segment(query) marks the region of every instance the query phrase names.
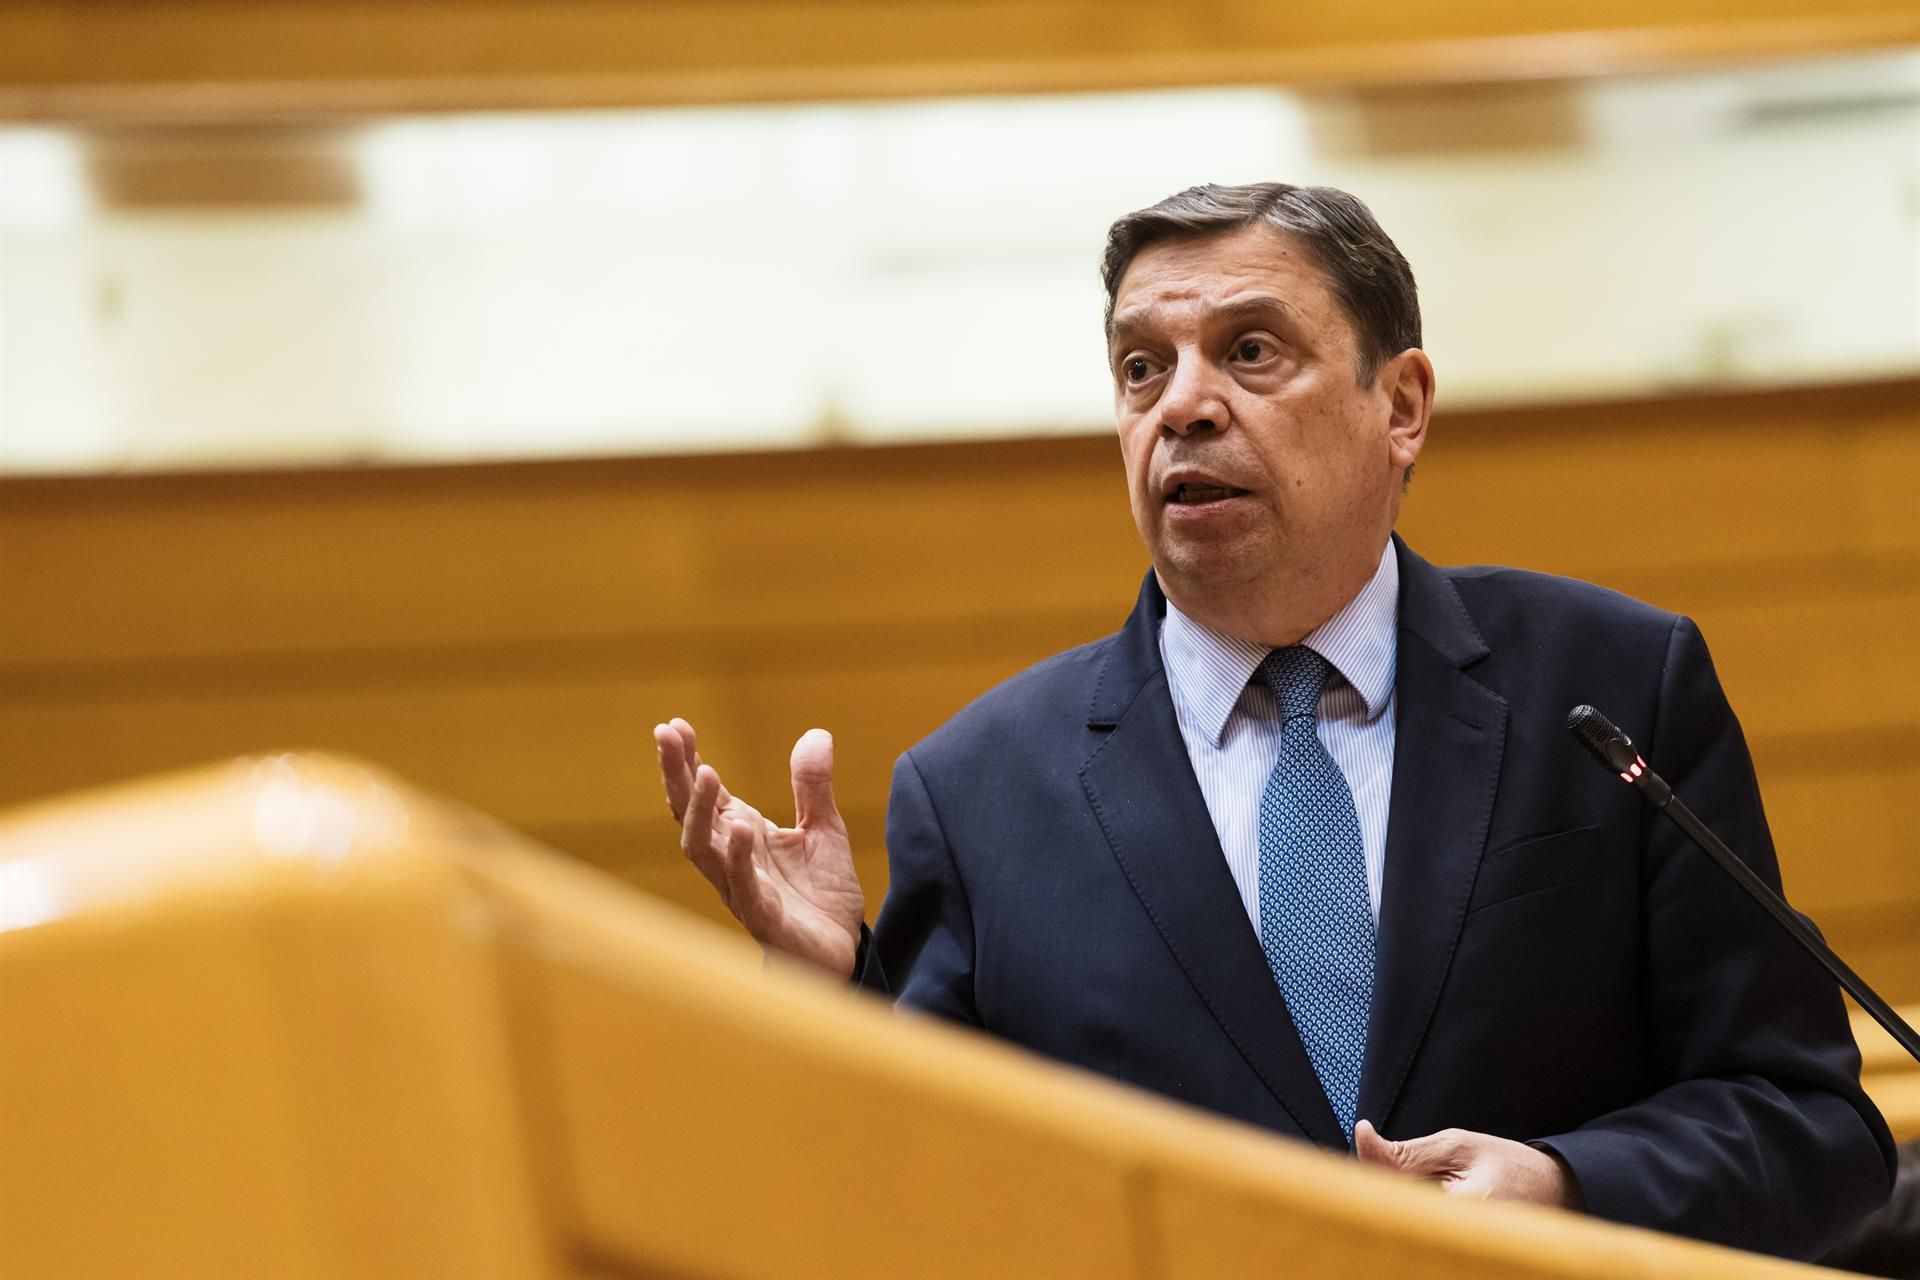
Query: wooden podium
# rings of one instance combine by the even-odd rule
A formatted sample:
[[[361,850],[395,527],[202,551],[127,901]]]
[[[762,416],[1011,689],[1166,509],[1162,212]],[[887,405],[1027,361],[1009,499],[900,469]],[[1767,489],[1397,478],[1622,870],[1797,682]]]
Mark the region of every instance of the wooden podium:
[[[0,824],[0,1277],[621,1277],[1058,1276],[1735,1277],[1824,1273],[1542,1210],[1463,1202],[890,1008],[807,975],[767,969],[754,946],[538,848],[475,814],[420,797],[377,771],[329,759],[281,755],[30,808]]]

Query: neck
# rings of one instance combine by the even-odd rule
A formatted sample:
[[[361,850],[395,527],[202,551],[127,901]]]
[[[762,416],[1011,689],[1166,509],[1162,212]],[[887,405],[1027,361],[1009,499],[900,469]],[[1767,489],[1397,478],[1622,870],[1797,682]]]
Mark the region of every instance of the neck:
[[[1384,548],[1376,546],[1370,553],[1363,551],[1337,565],[1315,565],[1291,574],[1278,571],[1226,586],[1185,582],[1158,569],[1155,573],[1164,594],[1189,619],[1217,633],[1270,648],[1294,646],[1356,599],[1378,569]]]

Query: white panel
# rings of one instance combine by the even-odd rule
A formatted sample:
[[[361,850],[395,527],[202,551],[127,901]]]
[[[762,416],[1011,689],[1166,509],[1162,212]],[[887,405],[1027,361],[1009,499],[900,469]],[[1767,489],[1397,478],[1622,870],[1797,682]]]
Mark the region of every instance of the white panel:
[[[674,111],[430,118],[369,128],[360,147],[366,203],[357,211],[133,213],[89,208],[75,139],[46,130],[0,129],[0,469],[49,470],[648,452],[1107,430],[1111,408],[1100,337],[1099,249],[1109,220],[1192,182],[1273,179],[1340,184],[1368,200],[1416,267],[1445,405],[1842,379],[1920,370],[1920,55],[1882,55],[1799,66],[1593,83],[1577,88],[1578,141],[1552,148],[1376,157],[1315,152],[1306,100],[1272,89]]]

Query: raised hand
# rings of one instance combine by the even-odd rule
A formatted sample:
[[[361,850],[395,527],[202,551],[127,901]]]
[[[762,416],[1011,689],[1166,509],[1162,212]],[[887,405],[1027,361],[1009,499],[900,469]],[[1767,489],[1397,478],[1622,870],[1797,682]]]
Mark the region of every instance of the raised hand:
[[[831,784],[834,744],[824,729],[808,730],[793,747],[791,769],[796,812],[795,826],[783,829],[728,792],[714,768],[699,761],[694,727],[678,718],[653,729],[669,808],[682,830],[682,850],[720,894],[729,910],[765,948],[808,962],[841,979],[851,977],[864,914],[864,898],[858,881],[846,826],[836,807]]]
[[[1468,1130],[1452,1129],[1405,1141],[1392,1141],[1381,1136],[1369,1121],[1362,1119],[1354,1127],[1354,1153],[1359,1161],[1439,1184],[1448,1193],[1486,1199],[1516,1200],[1573,1209],[1581,1207],[1578,1187],[1569,1171],[1553,1155],[1518,1142]]]

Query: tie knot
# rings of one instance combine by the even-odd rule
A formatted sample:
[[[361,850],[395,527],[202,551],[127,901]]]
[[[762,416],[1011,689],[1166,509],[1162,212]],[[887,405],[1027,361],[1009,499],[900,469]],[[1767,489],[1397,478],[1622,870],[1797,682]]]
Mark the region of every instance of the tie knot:
[[[1273,650],[1262,662],[1258,672],[1272,692],[1283,720],[1315,715],[1324,684],[1332,668],[1325,658],[1310,648],[1302,645]]]

